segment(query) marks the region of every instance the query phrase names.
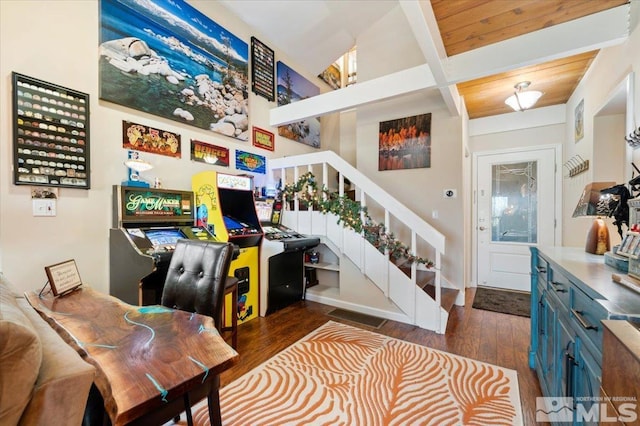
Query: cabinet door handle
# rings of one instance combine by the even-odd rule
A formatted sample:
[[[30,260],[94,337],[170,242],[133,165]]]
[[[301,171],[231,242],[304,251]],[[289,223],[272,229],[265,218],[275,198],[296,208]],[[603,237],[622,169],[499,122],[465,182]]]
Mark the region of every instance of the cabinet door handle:
[[[565,385],[565,394],[568,398],[573,396],[573,388],[574,366],[576,365],[575,358],[570,354],[568,350],[564,353],[565,359],[566,380]]]
[[[555,291],[559,293],[565,293],[568,291],[560,286],[562,286],[562,283],[554,282],[556,281],[551,281],[551,285],[554,290]]]
[[[598,327],[590,324],[586,321],[582,315],[582,311],[578,311],[574,309],[571,309],[572,314],[574,315],[582,327],[587,330],[598,330]]]
[[[540,273],[546,273],[547,271],[545,267],[541,266],[536,266],[536,270]]]

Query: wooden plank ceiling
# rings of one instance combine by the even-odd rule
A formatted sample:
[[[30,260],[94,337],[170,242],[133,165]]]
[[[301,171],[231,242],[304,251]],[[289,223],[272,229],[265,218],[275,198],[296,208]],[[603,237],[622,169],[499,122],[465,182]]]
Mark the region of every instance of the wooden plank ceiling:
[[[628,3],[627,0],[430,0],[447,55],[451,56],[549,27]],[[544,94],[535,106],[535,108],[566,103],[585,73],[598,51],[592,51],[568,57],[457,84],[460,95],[464,97],[470,119],[512,112],[511,108],[504,104],[504,100],[513,93],[515,84],[521,81],[531,81],[530,90],[541,90]]]

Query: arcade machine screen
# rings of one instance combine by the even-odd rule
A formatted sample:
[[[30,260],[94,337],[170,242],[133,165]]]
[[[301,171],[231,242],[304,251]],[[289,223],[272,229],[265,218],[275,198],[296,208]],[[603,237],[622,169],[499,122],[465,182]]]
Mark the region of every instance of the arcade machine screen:
[[[255,200],[256,211],[258,218],[261,223],[270,223],[272,219],[273,207],[274,204],[273,201],[267,201]]]
[[[166,246],[176,246],[177,240],[186,238],[184,233],[178,229],[153,229],[147,230],[145,232],[146,237],[150,240],[154,248]]]
[[[228,216],[223,216],[224,224],[227,229],[231,234],[235,234],[236,233],[232,231],[236,231],[241,230],[247,227],[248,225],[241,223],[238,221]]]

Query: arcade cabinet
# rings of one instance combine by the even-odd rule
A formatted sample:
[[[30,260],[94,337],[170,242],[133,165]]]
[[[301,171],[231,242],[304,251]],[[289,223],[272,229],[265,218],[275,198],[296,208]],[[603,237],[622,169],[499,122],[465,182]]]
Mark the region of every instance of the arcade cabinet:
[[[260,255],[260,315],[265,316],[304,298],[306,287],[305,281],[304,258],[305,251],[316,246],[320,243],[320,239],[316,237],[308,237],[300,234],[280,224],[282,201],[271,198],[260,198],[255,200],[256,209],[264,234]]]
[[[113,226],[110,230],[109,246],[110,278],[110,294],[130,304],[137,305],[160,304],[163,289],[169,264],[178,239],[196,239],[217,241],[207,228],[194,225],[194,197],[193,192],[162,189],[120,186],[115,185],[113,189]]]
[[[205,171],[192,176],[192,188],[195,195],[196,209],[196,225],[208,228],[218,241],[231,242],[238,246],[240,250],[238,257],[232,261],[229,274],[238,278],[238,324],[258,317],[259,311],[259,264],[259,247],[263,234],[256,213],[253,196],[252,181],[250,177],[218,173],[214,171]],[[225,302],[225,322],[229,322],[232,313],[230,294]]]

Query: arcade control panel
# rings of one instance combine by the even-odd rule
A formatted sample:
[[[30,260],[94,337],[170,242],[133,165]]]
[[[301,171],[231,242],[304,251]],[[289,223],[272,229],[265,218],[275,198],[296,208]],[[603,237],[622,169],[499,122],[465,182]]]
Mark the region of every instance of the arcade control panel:
[[[300,234],[299,234],[292,230],[282,226],[277,227],[271,226],[264,226],[263,230],[265,234],[265,238],[272,241],[277,240],[275,241],[292,238],[307,238]]]
[[[308,237],[297,233],[297,232],[280,225],[278,227],[268,226],[262,227],[265,234],[265,238],[270,241],[277,241],[282,242],[284,251],[295,251],[304,250],[315,247],[320,243],[320,239],[316,237]]]

